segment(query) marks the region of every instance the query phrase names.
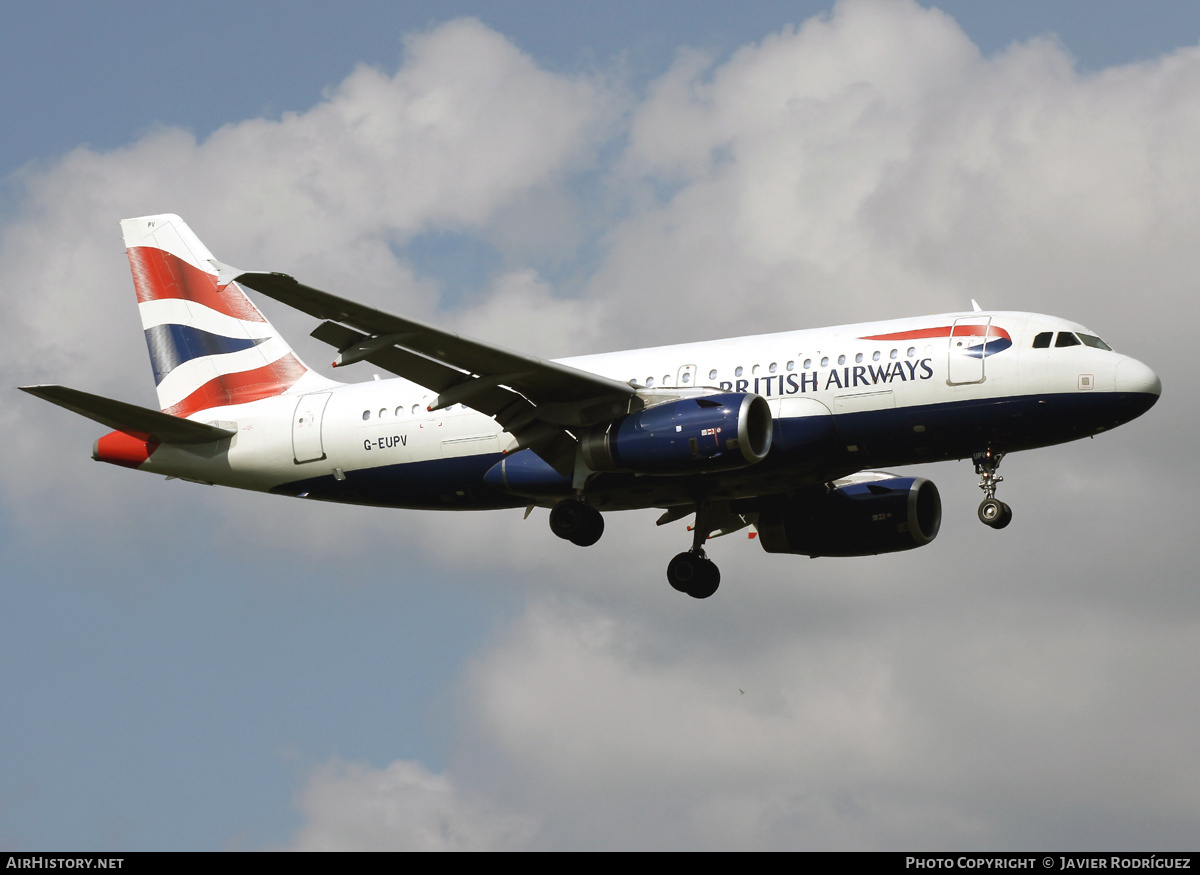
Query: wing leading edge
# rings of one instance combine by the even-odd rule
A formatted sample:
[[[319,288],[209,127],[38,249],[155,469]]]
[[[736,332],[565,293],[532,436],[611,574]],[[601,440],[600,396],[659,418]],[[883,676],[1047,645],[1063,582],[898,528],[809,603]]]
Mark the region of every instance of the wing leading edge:
[[[636,392],[631,385],[550,361],[531,357],[364,306],[305,285],[282,273],[242,272],[217,264],[224,282],[228,278],[323,321],[311,334],[339,351],[335,367],[364,360],[439,393],[430,407],[432,411],[460,403],[491,416],[524,447],[530,448],[561,473],[568,476],[574,470],[577,440],[571,429],[605,422],[630,411]]]

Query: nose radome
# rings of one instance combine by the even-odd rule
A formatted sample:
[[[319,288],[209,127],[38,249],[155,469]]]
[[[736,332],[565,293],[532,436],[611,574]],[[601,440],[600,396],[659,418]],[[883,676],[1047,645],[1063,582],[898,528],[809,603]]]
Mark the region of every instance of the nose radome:
[[[1145,364],[1135,359],[1128,358],[1117,364],[1115,379],[1115,387],[1118,392],[1141,394],[1161,395],[1161,381],[1155,372]]]

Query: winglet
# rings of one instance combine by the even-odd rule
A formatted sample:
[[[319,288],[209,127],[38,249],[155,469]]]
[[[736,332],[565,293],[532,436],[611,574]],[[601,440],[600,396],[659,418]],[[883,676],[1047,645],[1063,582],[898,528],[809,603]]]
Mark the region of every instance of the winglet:
[[[225,287],[245,271],[220,262],[216,259],[211,257],[206,260],[217,270],[217,283],[218,287]]]

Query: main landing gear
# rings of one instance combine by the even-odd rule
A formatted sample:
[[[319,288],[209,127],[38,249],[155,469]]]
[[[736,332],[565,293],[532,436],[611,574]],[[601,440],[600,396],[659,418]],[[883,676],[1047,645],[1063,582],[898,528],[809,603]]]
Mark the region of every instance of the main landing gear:
[[[716,592],[720,583],[720,573],[718,568],[706,555],[702,546],[712,528],[710,524],[711,518],[709,508],[705,506],[698,506],[695,525],[693,529],[693,544],[690,550],[676,555],[668,565],[667,575],[670,585],[675,589],[697,599],[706,599]]]
[[[702,546],[710,532],[714,530],[714,520],[719,524],[709,506],[697,507],[696,525],[693,530],[693,544],[691,549],[676,556],[668,565],[667,576],[672,588],[698,599],[704,599],[713,595],[720,585],[720,573],[717,567],[706,555]],[[549,521],[554,534],[579,546],[591,546],[598,541],[604,531],[604,521],[600,512],[578,499],[564,499],[551,509]]]
[[[604,530],[604,522],[601,512],[579,500],[568,499],[560,502],[553,507],[550,513],[550,527],[555,535],[583,547],[591,546],[599,540]]]
[[[671,586],[675,589],[697,599],[705,599],[714,594],[720,585],[720,573],[718,567],[707,557],[702,549],[694,549],[676,555],[668,565],[667,576]]]
[[[997,486],[1004,478],[996,473],[1004,454],[989,449],[972,454],[976,472],[982,476],[979,486],[985,493],[985,498],[981,503],[978,510],[978,517],[984,524],[996,529],[1002,529],[1010,523],[1012,518],[1012,510],[1007,504],[998,500],[995,496]]]

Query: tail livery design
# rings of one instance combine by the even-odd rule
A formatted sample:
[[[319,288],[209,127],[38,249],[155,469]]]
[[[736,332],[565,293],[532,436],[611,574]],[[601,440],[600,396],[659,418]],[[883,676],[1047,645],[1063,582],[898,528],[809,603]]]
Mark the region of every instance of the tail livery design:
[[[121,224],[162,411],[183,418],[206,409],[244,403],[283,394],[310,372],[234,281],[221,283],[217,264],[207,248],[178,216],[168,214],[123,220]]]

